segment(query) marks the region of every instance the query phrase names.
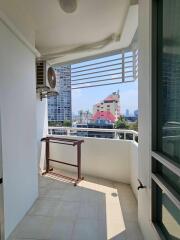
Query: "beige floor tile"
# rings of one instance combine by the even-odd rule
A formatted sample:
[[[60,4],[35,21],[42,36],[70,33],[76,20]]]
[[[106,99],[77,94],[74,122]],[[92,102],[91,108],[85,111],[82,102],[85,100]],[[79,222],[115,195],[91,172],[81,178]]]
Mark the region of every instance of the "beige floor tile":
[[[102,199],[103,199],[103,195],[104,197],[106,196],[102,193],[98,191],[85,188],[81,188],[82,194],[81,201],[84,202],[94,202],[96,203]]]
[[[107,187],[114,188],[113,181],[108,180],[104,179],[100,179],[99,182],[99,184]]]
[[[98,220],[105,221],[106,222],[107,217],[106,202],[107,201],[105,201],[101,202],[101,203],[97,205],[97,216]]]
[[[97,220],[84,219],[80,219],[76,221],[75,226],[73,231],[72,240],[100,240],[102,239],[99,239],[98,228],[98,224]]]
[[[120,182],[118,182],[114,181],[113,184],[113,186],[117,188],[118,190],[118,188],[123,189],[127,188],[128,190],[130,187],[130,185],[126,183]]]
[[[115,196],[111,194],[106,194],[106,203],[110,205],[116,205],[116,206],[120,204],[121,204],[121,203],[118,196],[113,197]]]
[[[56,214],[59,218],[61,217],[63,219],[72,221],[70,220],[76,220],[78,216],[80,206],[80,202],[65,201],[61,201],[61,205],[57,214]]]
[[[107,236],[107,228],[106,217],[105,219],[101,220],[103,219],[97,221],[98,231],[98,239],[103,240],[107,240],[108,239]]]
[[[123,184],[122,183],[121,187],[117,188],[118,193],[121,199],[134,199],[135,200],[134,194],[133,193],[130,187],[130,186]]]
[[[59,199],[55,199],[39,198],[32,207],[28,214],[28,215],[43,216],[48,216],[50,217],[57,216],[60,210],[61,202]]]
[[[19,225],[15,231],[13,235],[15,238],[16,239],[26,239],[30,238],[35,239],[45,239],[43,240],[49,239],[49,235],[52,225],[52,218],[48,217],[40,216],[26,216],[23,220]]]
[[[125,225],[123,220],[119,221],[120,220],[108,219],[107,220],[107,238],[108,240],[110,239],[114,240],[115,239],[120,239],[125,240],[126,238],[126,230]]]
[[[54,219],[52,228],[50,233],[50,237],[49,240],[71,240],[72,238],[72,233],[74,226],[75,222],[69,219],[69,220],[62,218],[61,218],[58,217]]]
[[[90,183],[99,184],[100,178],[95,177],[87,175],[85,175],[84,178],[84,180]]]
[[[131,189],[128,184],[113,182],[108,180],[96,178],[89,176],[85,176],[85,180],[80,182],[76,188],[73,184],[66,181],[54,178],[54,179],[44,176],[39,176],[39,198],[28,213],[28,214],[19,225],[9,240],[21,240],[25,239],[34,240],[94,240],[143,240],[141,232],[138,224],[137,213],[137,202]]]
[[[137,222],[132,222],[134,221],[130,222],[131,221],[127,222],[126,226],[127,236],[128,240],[132,240],[130,239],[137,240],[143,240],[142,234],[140,230],[139,226]]]
[[[99,184],[85,181],[83,181],[78,184],[80,188],[86,190],[86,191],[88,195],[88,191],[91,195],[95,194],[94,195],[97,193],[103,193],[100,188],[101,184],[100,186]],[[87,196],[86,194],[85,196]]]
[[[39,187],[44,187],[54,182],[53,181],[53,180],[47,177],[43,176],[40,176],[39,174]]]
[[[76,201],[80,201],[82,200],[83,192],[83,188],[81,191],[80,187],[73,187],[75,188],[65,190],[64,195],[63,193],[62,200],[65,201],[74,201],[72,202]]]
[[[124,222],[124,218],[122,212],[120,204],[117,205],[113,204],[114,205],[110,204],[108,205],[107,203],[106,210],[106,218],[110,220],[108,221],[116,220],[120,222]]]
[[[53,188],[49,189],[42,197],[45,198],[60,199],[58,200],[62,199],[65,191],[65,189],[61,188]]]
[[[137,218],[138,215],[136,210],[129,212],[123,211],[123,214],[125,222],[131,221],[136,222],[138,221]]]
[[[98,207],[96,203],[94,202],[88,202],[84,203],[80,203],[80,207],[78,215],[78,218],[83,219],[93,219],[97,220],[98,218]]]
[[[41,197],[42,195],[42,197],[47,193],[50,188],[47,186],[43,186],[45,187],[39,187],[39,196]]]
[[[124,210],[128,212],[131,212],[133,209],[133,211],[137,209],[137,202],[134,198],[126,197],[128,198],[123,198],[123,200],[120,196],[120,201],[122,205]]]
[[[74,187],[72,183],[69,183],[58,180],[56,180],[51,184],[51,188],[54,189],[62,189],[73,188]]]
[[[99,184],[95,186],[97,187],[94,189],[94,190],[98,191],[102,193],[108,194],[113,192],[114,190],[114,188],[112,187],[107,186],[100,184]]]

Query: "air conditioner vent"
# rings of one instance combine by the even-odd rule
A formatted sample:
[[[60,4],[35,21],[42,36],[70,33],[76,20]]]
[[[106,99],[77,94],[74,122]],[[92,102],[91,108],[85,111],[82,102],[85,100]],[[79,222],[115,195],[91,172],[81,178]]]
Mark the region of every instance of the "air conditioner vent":
[[[42,101],[42,98],[47,97],[53,96],[57,96],[58,94],[56,87],[56,73],[53,67],[50,66],[46,61],[37,59],[39,60],[36,61],[36,92],[40,94],[40,98]]]
[[[43,61],[38,60],[36,63],[36,71],[37,83],[37,87],[41,87],[45,86],[46,82],[46,63],[47,62]]]

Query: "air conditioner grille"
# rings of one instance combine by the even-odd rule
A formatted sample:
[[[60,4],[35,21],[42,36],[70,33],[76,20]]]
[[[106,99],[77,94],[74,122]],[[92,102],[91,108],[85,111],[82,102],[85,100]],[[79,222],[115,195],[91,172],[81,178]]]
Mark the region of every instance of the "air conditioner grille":
[[[45,75],[44,77],[45,71],[44,72],[45,64],[47,64],[43,61],[37,61],[36,66],[36,72],[37,82],[37,86],[41,86],[45,84],[44,83]]]

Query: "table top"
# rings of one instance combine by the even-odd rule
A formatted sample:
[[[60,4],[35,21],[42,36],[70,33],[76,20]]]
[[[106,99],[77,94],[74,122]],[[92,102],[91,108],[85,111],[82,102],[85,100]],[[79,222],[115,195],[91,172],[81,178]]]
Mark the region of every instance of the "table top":
[[[45,142],[49,141],[50,142],[62,144],[75,146],[76,145],[82,144],[84,141],[85,140],[72,139],[68,138],[56,137],[51,136],[43,138],[42,137],[41,141],[47,141]]]

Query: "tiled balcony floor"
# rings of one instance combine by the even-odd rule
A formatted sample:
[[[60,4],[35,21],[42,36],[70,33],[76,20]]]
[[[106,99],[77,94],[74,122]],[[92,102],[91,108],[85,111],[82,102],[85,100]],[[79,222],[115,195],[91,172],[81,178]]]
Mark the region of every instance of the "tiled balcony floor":
[[[70,183],[64,182],[57,179],[53,179],[46,176],[39,176],[39,197],[30,210],[15,230],[10,239],[18,240],[27,239],[31,240],[35,239],[42,240],[122,240],[143,240],[137,221],[137,203],[129,185],[86,176],[84,181],[79,184],[79,186],[75,187]]]

